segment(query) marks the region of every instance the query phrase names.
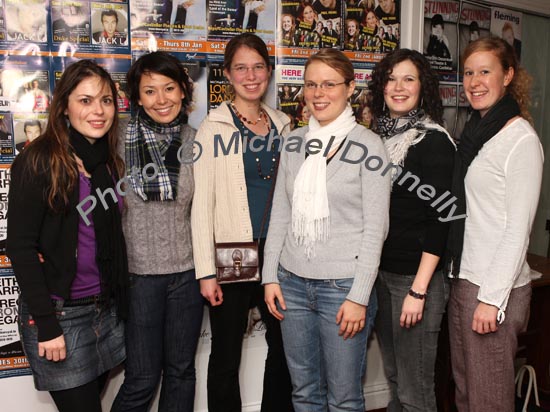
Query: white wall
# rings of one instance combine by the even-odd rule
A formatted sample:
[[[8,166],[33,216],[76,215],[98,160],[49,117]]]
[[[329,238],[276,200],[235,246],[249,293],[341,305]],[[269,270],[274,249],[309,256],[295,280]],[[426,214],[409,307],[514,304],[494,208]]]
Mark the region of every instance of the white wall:
[[[244,342],[240,377],[243,412],[256,412],[260,410],[262,390],[264,363],[267,349],[263,330],[256,329]],[[1,407],[1,412],[57,412],[48,392],[39,392],[34,389],[31,375],[4,379],[0,379]],[[367,359],[367,375],[364,387],[367,410],[382,408],[387,405],[388,397],[388,390],[382,367],[382,363],[377,342],[374,338],[370,343]],[[203,320],[203,327],[196,359],[197,381],[196,390],[195,411],[207,412],[206,390],[206,381],[208,358],[210,350],[210,338],[207,311],[205,310]],[[118,370],[111,379],[105,392],[102,403],[104,411],[108,411],[123,379],[123,370]],[[158,395],[151,410],[157,411]]]

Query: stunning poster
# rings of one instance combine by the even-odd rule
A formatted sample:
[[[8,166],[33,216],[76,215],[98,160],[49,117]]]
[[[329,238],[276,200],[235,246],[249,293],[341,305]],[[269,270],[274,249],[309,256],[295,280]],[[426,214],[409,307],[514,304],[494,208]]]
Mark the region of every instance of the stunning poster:
[[[456,27],[458,21],[460,6],[459,2],[454,0],[426,0],[424,11],[424,54],[429,61],[433,69],[437,71],[441,80],[446,81],[457,81],[457,70],[459,58],[458,53],[458,39]]]
[[[468,3],[463,3],[459,21],[459,33],[460,55],[461,55],[468,44],[477,39],[483,37],[489,37],[490,33],[491,19],[491,9],[488,7],[484,7]]]

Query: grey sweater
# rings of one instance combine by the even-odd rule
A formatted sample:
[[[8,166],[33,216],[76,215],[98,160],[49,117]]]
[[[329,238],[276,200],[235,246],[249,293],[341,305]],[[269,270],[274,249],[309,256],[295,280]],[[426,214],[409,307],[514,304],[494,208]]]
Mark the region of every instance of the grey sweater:
[[[192,249],[190,218],[191,206],[194,190],[193,165],[182,163],[180,169],[177,193],[177,199],[173,201],[144,201],[126,184],[125,209],[123,215],[123,228],[126,240],[130,273],[142,275],[160,275],[181,272],[194,268]],[[125,160],[125,141],[126,131],[129,119],[120,120],[118,153]],[[196,130],[185,124],[182,128],[182,142],[194,141]]]
[[[341,147],[327,166],[327,188],[330,213],[330,235],[327,242],[315,244],[316,256],[310,260],[306,258],[304,247],[297,244],[293,235],[291,225],[293,191],[295,178],[305,158],[304,144],[300,152],[288,152],[283,147],[277,179],[266,246],[264,252],[263,283],[278,283],[277,270],[279,263],[286,269],[300,277],[311,279],[333,279],[354,278],[353,285],[346,299],[366,306],[377,274],[382,247],[388,231],[390,188],[390,173],[382,173],[388,164],[387,155],[380,137],[358,124],[349,134]],[[369,168],[375,168],[378,162],[372,156],[377,156],[383,160],[383,166],[377,171],[369,171],[364,162],[372,159]],[[292,136],[296,136],[302,139],[309,128],[305,127],[293,132]],[[368,156],[360,163],[352,164],[348,161],[361,159],[365,151],[360,145],[368,148]]]

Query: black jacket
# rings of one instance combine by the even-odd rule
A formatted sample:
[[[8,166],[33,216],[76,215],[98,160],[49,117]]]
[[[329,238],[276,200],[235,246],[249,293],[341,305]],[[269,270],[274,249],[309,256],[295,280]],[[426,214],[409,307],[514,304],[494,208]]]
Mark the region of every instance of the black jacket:
[[[418,195],[416,187],[409,191],[414,180],[410,178],[402,182],[399,177],[392,187],[390,202],[390,225],[388,235],[384,244],[380,264],[380,269],[394,273],[412,276],[416,275],[423,251],[441,257],[445,249],[449,223],[439,221],[439,217],[447,217],[449,208],[438,212],[436,207],[431,206],[432,200],[423,200]],[[447,191],[451,190],[452,177],[455,149],[447,137],[440,131],[429,131],[424,139],[416,145],[410,147],[404,161],[401,177],[405,176],[409,172],[420,179],[419,185],[430,185],[437,191],[434,200]],[[441,258],[436,270],[442,269],[443,263]]]
[[[76,208],[79,198],[79,190],[78,181],[70,197],[70,203],[64,212],[54,212],[47,206],[47,190],[50,185],[49,164],[42,165],[40,174],[32,174],[29,169],[26,149],[14,161],[11,168],[11,179],[8,203],[7,254],[10,259],[17,280],[21,289],[22,296],[26,303],[38,329],[38,341],[50,340],[62,334],[51,300],[51,294],[67,299],[70,295],[70,288],[76,273],[77,262],[78,220],[79,216]],[[38,253],[42,254],[45,263],[40,263]]]

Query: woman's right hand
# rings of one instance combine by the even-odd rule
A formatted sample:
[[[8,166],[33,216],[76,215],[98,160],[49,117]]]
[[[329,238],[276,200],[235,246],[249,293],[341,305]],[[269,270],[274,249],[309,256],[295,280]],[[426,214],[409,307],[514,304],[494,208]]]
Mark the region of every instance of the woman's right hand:
[[[282,310],[286,310],[286,305],[282,293],[281,289],[279,284],[275,283],[272,283],[264,285],[264,299],[269,311],[275,318],[279,320],[283,320],[284,316],[278,309],[276,304],[277,300]]]
[[[217,306],[223,304],[223,293],[221,287],[217,282],[216,278],[212,278],[210,279],[200,279],[200,292],[203,297],[213,306]]]
[[[38,353],[40,357],[44,357],[48,360],[55,362],[61,361],[65,360],[66,356],[66,348],[63,334],[57,337],[48,341],[38,342]]]

